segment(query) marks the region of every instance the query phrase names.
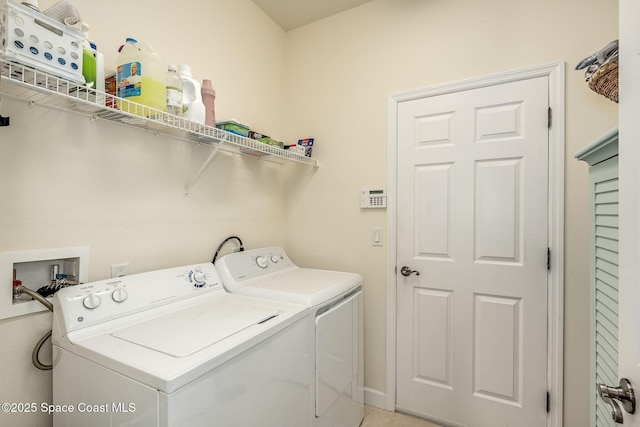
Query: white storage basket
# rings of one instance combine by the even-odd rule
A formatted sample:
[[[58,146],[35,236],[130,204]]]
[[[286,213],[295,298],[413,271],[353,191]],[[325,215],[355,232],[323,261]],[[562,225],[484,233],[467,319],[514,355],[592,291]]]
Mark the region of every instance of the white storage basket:
[[[0,0],[0,57],[10,61],[15,61],[23,64],[72,81],[84,84],[85,80],[82,74],[82,56],[84,35],[54,20],[35,10],[21,4],[14,0]]]

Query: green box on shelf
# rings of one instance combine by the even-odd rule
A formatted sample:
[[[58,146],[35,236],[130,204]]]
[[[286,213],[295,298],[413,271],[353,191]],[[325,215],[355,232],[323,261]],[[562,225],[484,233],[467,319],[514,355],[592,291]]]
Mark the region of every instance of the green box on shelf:
[[[266,138],[269,139],[261,142],[265,142],[263,143],[273,146],[275,146],[282,149],[284,148],[284,144],[281,142],[270,138]]]
[[[256,140],[262,143],[280,148],[283,148],[283,143],[280,142],[275,140],[268,136],[254,131],[249,131],[248,137]]]
[[[245,125],[234,120],[230,120],[228,121],[224,121],[216,123],[216,128],[232,133],[242,136],[247,137],[249,133],[250,129],[249,127]]]
[[[270,137],[261,133],[251,130],[248,133],[248,137],[252,139],[255,139],[261,141],[261,140],[266,138],[270,138]]]

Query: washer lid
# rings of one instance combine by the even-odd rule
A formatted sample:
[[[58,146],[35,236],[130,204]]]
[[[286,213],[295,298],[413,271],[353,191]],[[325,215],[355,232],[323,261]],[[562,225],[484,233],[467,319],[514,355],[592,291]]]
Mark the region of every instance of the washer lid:
[[[300,268],[296,267],[279,272],[230,284],[223,279],[225,288],[230,291],[245,295],[278,300],[297,304],[301,304],[311,307],[321,304],[347,292],[360,284],[363,280],[360,274],[316,269]]]
[[[250,304],[243,302],[224,299],[194,306],[151,320],[118,330],[112,333],[113,337],[174,357],[187,357],[213,344],[223,340],[249,327],[260,323],[279,314],[279,310]]]
[[[60,336],[55,326],[52,337],[53,345],[167,394],[172,393],[255,346],[263,344],[298,321],[307,322],[303,329],[308,332],[308,309],[301,305],[288,304],[272,300],[264,300],[226,293],[221,290],[198,296],[199,302],[194,302],[192,298],[140,312],[69,333],[65,336]],[[301,339],[309,339],[308,334]]]

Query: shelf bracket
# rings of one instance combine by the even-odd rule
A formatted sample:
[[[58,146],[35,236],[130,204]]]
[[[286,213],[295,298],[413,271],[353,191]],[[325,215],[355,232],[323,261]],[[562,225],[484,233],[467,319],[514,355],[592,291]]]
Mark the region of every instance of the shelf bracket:
[[[185,197],[189,195],[190,190],[200,177],[203,173],[209,164],[213,159],[220,149],[221,143],[217,143],[203,164],[195,175],[185,188],[184,195]]]

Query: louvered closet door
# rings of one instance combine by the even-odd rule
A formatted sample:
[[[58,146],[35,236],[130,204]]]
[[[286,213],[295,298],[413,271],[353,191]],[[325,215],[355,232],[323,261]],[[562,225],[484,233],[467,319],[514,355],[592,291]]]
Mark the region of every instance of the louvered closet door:
[[[597,396],[596,383],[618,384],[618,230],[618,158],[617,156],[592,166],[590,171],[592,194],[593,221],[594,227],[592,251],[593,249],[591,290],[592,340],[591,362],[592,424],[597,427],[616,426],[610,415],[611,409]]]

